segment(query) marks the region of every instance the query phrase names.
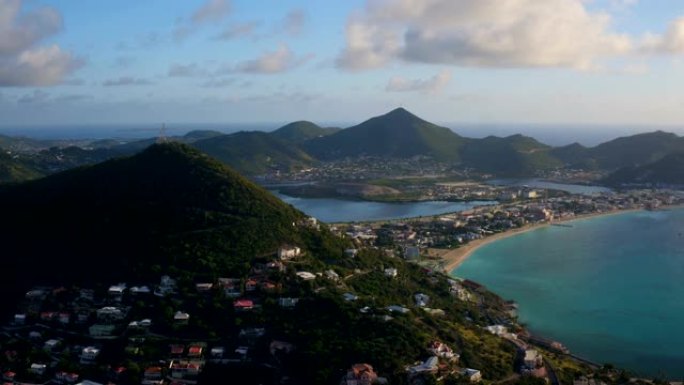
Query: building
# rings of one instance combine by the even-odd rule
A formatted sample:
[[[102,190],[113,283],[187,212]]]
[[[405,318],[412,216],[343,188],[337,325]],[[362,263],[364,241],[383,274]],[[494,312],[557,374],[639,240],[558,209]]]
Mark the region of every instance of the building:
[[[458,359],[459,355],[454,353],[450,347],[443,343],[439,341],[433,341],[429,346],[428,351],[434,355],[438,357],[449,359],[453,359],[454,358]]]
[[[181,325],[187,325],[189,322],[190,317],[189,313],[184,312],[180,311],[177,311],[174,315],[174,323]]]
[[[384,269],[384,275],[390,278],[395,278],[398,274],[398,270],[395,268],[388,268]]]
[[[409,374],[415,374],[427,372],[433,372],[437,370],[439,361],[438,357],[432,356],[425,361],[419,365],[413,366],[408,368]]]
[[[525,350],[524,363],[523,361],[524,367],[528,369],[533,370],[542,366],[543,366],[543,358],[541,354],[536,350],[532,349],[527,349],[529,350]]]
[[[90,346],[83,348],[80,358],[81,365],[82,364],[91,364],[95,363],[96,360],[100,353],[100,349],[96,348],[92,346]]]
[[[481,381],[482,377],[481,372],[478,370],[469,368],[465,368],[461,373],[469,382],[474,383]]]
[[[277,255],[279,259],[283,260],[287,260],[292,259],[301,255],[301,250],[299,247],[283,246],[278,249]]]
[[[374,371],[372,366],[368,364],[364,363],[354,364],[351,368],[342,379],[339,385],[369,385],[377,383],[386,383],[385,379],[378,376]]]

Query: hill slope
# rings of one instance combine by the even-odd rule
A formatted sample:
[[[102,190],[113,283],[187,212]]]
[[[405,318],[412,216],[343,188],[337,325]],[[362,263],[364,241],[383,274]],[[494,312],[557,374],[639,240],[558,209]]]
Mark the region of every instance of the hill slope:
[[[620,169],[611,174],[603,180],[604,183],[617,186],[622,185],[671,185],[684,186],[684,152],[669,154],[655,162],[641,166],[629,166]]]
[[[465,139],[454,133],[450,129],[432,124],[416,116],[401,107],[384,115],[372,118],[358,125],[343,130],[338,133],[306,142],[304,148],[314,156],[320,159],[333,159],[366,155],[396,158],[409,158],[417,155],[430,156],[442,161],[455,161],[459,159],[459,152],[464,143]]]
[[[281,127],[270,133],[272,136],[286,141],[298,143],[311,139],[325,136],[333,134],[341,130],[337,128],[324,128],[308,121],[296,121],[298,122],[293,122]]]
[[[615,139],[601,144],[590,149],[589,156],[594,159],[599,167],[606,169],[615,169],[626,166],[635,165],[643,165],[656,161],[673,152],[684,150],[684,140],[675,134],[661,131],[656,132],[640,134]]]
[[[491,136],[486,138],[469,140],[463,148],[462,157],[464,162],[474,168],[497,175],[508,176],[529,176],[540,170],[550,169],[561,166],[561,162],[550,154],[551,147],[541,143],[530,137],[519,135],[514,135],[504,138]]]
[[[233,134],[220,136],[195,142],[191,145],[243,173],[250,174],[263,174],[274,170],[287,171],[308,166],[315,161],[294,144],[286,142],[263,132],[241,132]]]
[[[258,253],[274,250],[280,243],[295,240],[299,234],[291,225],[304,215],[209,157],[184,145],[171,143],[153,146],[133,157],[112,160],[92,167],[79,168],[20,185],[0,187],[0,210],[4,214],[0,227],[0,242],[9,253],[3,253],[2,272],[14,272],[28,280],[95,280],[148,272],[152,266],[172,266],[200,273],[238,267],[247,259]]]
[[[41,177],[42,173],[34,168],[22,159],[16,159],[9,155],[1,151],[0,152],[0,183],[9,183],[20,182]]]

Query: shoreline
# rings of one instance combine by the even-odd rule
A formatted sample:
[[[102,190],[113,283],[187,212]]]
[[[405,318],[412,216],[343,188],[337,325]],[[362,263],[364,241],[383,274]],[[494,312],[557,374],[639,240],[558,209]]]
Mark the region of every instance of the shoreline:
[[[556,220],[549,222],[530,224],[523,227],[517,228],[488,236],[470,242],[456,249],[448,251],[440,257],[443,267],[444,272],[449,275],[471,256],[476,250],[488,244],[514,236],[556,224],[568,223],[574,221],[615,215],[633,212],[644,211],[643,208],[634,209],[616,210],[608,212],[585,214]],[[669,206],[662,209],[671,209],[682,208],[677,206]]]

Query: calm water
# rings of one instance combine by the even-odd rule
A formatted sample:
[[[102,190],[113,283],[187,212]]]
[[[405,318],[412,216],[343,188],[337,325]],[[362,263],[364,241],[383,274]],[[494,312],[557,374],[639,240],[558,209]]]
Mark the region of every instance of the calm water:
[[[561,341],[573,352],[599,363],[609,362],[648,376],[664,374],[671,378],[684,378],[684,228],[684,210],[628,213],[572,222],[573,228],[547,227],[495,242],[480,248],[452,274],[480,282],[504,297],[519,302],[519,318],[534,333]]]
[[[308,215],[315,217],[324,222],[343,222],[409,218],[411,217],[428,216],[467,210],[477,206],[497,203],[481,201],[461,202],[428,201],[424,202],[392,203],[369,202],[363,201],[354,201],[326,198],[299,198],[288,196],[274,192],[275,195]]]
[[[611,191],[609,188],[598,186],[568,184],[564,184],[545,181],[538,179],[494,179],[487,182],[489,184],[497,186],[528,186],[532,188],[549,189],[564,191],[573,194],[579,194],[590,195],[609,192]]]

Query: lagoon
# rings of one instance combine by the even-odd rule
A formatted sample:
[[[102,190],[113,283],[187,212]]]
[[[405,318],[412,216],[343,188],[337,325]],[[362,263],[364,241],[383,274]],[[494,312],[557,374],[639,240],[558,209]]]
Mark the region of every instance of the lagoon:
[[[436,201],[407,202],[395,203],[344,200],[331,198],[300,198],[288,196],[271,191],[277,196],[287,203],[309,215],[317,218],[322,221],[331,223],[338,222],[353,222],[408,218],[424,216],[430,216],[468,210],[478,206],[494,204],[498,202],[484,201],[456,202]]]
[[[560,183],[552,182],[543,180],[541,179],[534,178],[530,179],[493,179],[486,182],[488,184],[496,186],[526,186],[532,188],[558,190],[567,192],[573,194],[592,195],[611,192],[612,190],[606,187],[590,185],[584,185]]]
[[[499,295],[519,303],[519,320],[535,334],[561,341],[574,353],[599,363],[611,363],[645,376],[665,375],[669,378],[681,379],[684,375],[684,299],[684,209],[668,211],[640,211],[574,221],[571,228],[549,226],[487,244],[478,249],[451,274],[480,282]]]

